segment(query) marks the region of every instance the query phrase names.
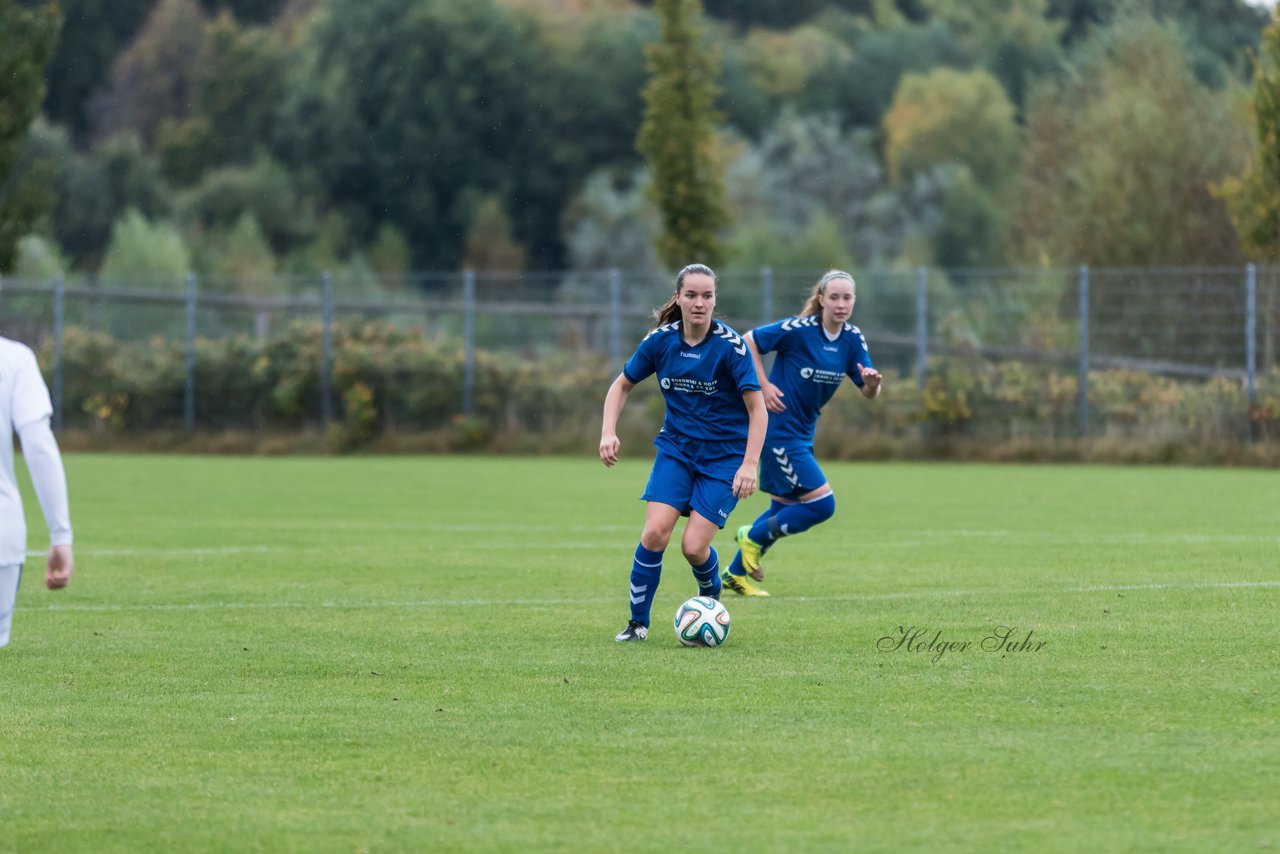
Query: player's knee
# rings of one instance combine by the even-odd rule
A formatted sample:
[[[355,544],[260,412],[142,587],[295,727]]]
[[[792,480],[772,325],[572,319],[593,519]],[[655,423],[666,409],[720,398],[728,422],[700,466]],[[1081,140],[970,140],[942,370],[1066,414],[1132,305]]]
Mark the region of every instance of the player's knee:
[[[710,549],[708,545],[699,543],[682,542],[681,546],[684,557],[691,565],[699,566],[706,562],[710,555]]]
[[[657,527],[646,526],[641,537],[641,544],[647,549],[658,552],[665,551],[671,536],[672,531]]]
[[[813,515],[816,524],[830,519],[835,514],[835,500],[832,492],[810,503],[809,507]]]

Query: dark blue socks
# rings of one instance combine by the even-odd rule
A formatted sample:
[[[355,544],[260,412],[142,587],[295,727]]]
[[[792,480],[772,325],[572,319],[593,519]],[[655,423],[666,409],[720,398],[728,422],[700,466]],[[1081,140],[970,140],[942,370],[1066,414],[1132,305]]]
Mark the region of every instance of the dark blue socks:
[[[718,555],[714,547],[711,547],[708,559],[701,565],[692,566],[693,574],[698,584],[700,596],[718,597],[721,591],[722,585],[719,574]]]
[[[644,625],[649,626],[651,606],[660,580],[663,553],[649,550],[641,544],[637,546],[630,578],[630,597],[631,619]]]

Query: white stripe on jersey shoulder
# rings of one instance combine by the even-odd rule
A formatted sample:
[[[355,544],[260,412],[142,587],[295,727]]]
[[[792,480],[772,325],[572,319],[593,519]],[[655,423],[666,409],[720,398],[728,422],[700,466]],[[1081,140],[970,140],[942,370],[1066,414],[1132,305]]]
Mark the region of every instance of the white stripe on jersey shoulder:
[[[861,332],[860,328],[847,322],[846,322],[844,326],[845,331],[847,331],[858,336],[864,350],[868,350],[865,335]]]
[[[781,328],[785,331],[801,328],[817,326],[820,318],[816,315],[807,315],[802,317],[792,317],[783,321]]]
[[[679,328],[680,321],[675,321],[670,323],[661,325],[650,331],[641,342],[658,333],[678,330]]]
[[[719,321],[715,321],[712,329],[712,333],[732,344],[737,355],[744,356],[748,353],[744,340],[733,329],[724,324]]]

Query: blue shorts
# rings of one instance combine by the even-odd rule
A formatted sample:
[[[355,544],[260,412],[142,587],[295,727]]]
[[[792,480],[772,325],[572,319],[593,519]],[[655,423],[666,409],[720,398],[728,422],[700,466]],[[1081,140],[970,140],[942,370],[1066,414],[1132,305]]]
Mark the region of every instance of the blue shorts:
[[[785,498],[798,496],[814,490],[826,483],[827,479],[817,463],[811,446],[775,447],[766,443],[761,464],[760,489],[768,494]]]
[[[735,443],[713,443],[697,444],[660,433],[655,443],[658,451],[642,500],[663,503],[674,507],[686,516],[693,510],[723,529],[738,500],[732,492],[733,479],[741,465],[744,450]]]

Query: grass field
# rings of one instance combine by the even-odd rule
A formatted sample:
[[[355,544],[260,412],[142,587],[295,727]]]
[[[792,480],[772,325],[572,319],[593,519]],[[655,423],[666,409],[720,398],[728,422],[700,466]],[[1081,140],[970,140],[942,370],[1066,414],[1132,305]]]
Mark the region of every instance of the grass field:
[[[264,459],[69,455],[78,567],[72,587],[56,595],[42,588],[39,557],[29,564],[9,649],[0,650],[0,851],[1238,851],[1280,848],[1280,479],[1273,471],[897,464],[827,465],[839,502],[834,521],[777,547],[765,562],[770,600],[726,598],[734,626],[722,649],[684,649],[674,640],[669,617],[695,586],[675,543],[669,549],[649,642],[619,646],[611,638],[625,624],[627,576],[643,515],[644,462],[628,460],[610,472],[591,459],[416,458]],[[1028,649],[982,650],[1000,626],[1014,627],[1011,643],[1033,633]],[[38,507],[28,498],[33,549],[45,545]],[[740,506],[730,526],[750,520],[765,504],[758,496]],[[733,554],[727,531],[716,541],[724,562]],[[924,632],[895,649],[902,630]]]

